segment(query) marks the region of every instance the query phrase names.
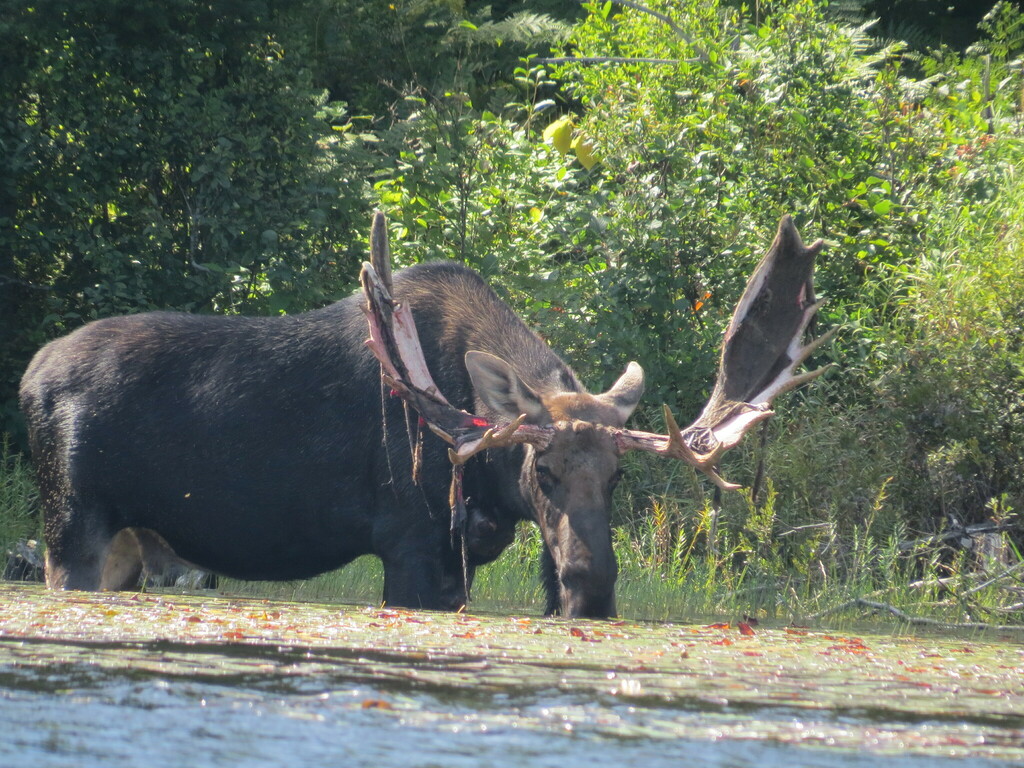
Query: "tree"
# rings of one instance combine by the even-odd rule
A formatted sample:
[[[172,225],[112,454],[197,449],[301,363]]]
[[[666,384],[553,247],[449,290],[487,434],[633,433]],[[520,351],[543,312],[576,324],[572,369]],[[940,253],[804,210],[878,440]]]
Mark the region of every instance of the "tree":
[[[12,429],[17,381],[32,352],[48,338],[93,318],[166,307],[200,311],[286,311],[322,303],[353,278],[357,257],[333,245],[357,241],[351,228],[364,229],[360,164],[342,135],[317,116],[322,100],[313,90],[302,39],[290,15],[302,5],[234,0],[206,3],[195,0],[85,0],[75,3],[43,0],[5,12],[0,25],[0,144],[3,148],[0,172],[0,379],[1,429]]]

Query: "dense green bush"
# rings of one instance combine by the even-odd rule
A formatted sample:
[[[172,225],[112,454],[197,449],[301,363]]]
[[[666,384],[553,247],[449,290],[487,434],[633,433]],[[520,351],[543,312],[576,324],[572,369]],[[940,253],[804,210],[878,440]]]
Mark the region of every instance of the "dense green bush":
[[[177,2],[40,2],[5,15],[0,23],[0,146],[4,147],[0,189],[0,281],[4,360],[0,402],[11,411],[15,385],[32,351],[48,338],[95,317],[168,307],[219,312],[292,310],[320,302],[351,282],[359,261],[348,245],[366,226],[359,159],[343,156],[347,145],[317,114],[320,98],[313,91],[301,48],[287,48],[288,18],[271,3],[175,1]]]
[[[819,284],[834,301],[829,320],[842,322],[873,288],[864,278],[871,269],[884,274],[911,259],[920,242],[923,200],[944,184],[950,133],[977,127],[948,122],[978,121],[981,105],[962,104],[937,127],[922,105],[941,76],[917,82],[901,75],[897,47],[881,48],[863,31],[829,20],[818,2],[780,2],[758,21],[715,3],[664,4],[660,9],[676,18],[672,25],[649,13],[595,4],[569,41],[580,58],[658,58],[667,63],[564,64],[554,72],[531,61],[518,70],[519,95],[502,113],[480,107],[464,90],[416,100],[417,109],[402,133],[398,168],[377,182],[384,203],[402,223],[396,234],[415,258],[446,256],[464,259],[499,279],[530,316],[595,384],[605,383],[632,356],[648,369],[651,397],[694,413],[708,390],[719,334],[752,266],[769,243],[780,214],[792,211],[809,239],[825,234],[833,246],[819,269]],[[561,122],[601,162],[584,164],[543,130]],[[548,97],[552,76],[582,109],[580,117],[566,117]],[[855,347],[836,354],[863,356]]]

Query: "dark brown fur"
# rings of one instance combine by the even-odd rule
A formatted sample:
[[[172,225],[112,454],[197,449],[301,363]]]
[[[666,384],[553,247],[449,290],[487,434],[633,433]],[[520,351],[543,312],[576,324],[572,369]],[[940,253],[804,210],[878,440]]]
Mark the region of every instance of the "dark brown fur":
[[[413,485],[402,405],[381,390],[378,365],[363,345],[367,332],[357,295],[317,311],[279,318],[208,317],[155,312],[94,322],[40,350],[22,380],[21,399],[41,487],[47,545],[47,580],[52,587],[96,589],[104,584],[103,571],[123,529],[150,531],[180,559],[211,571],[245,579],[296,579],[338,567],[363,554],[377,554],[385,566],[384,600],[391,605],[454,609],[465,602],[461,555],[449,536],[447,446],[430,433],[425,439],[422,487]],[[550,561],[549,605],[572,615],[611,615],[615,572],[608,522],[610,490],[618,471],[618,455],[596,421],[619,427],[639,396],[635,372],[628,386],[597,396],[587,395],[575,375],[470,269],[437,262],[395,273],[395,296],[412,307],[433,377],[453,405],[484,413],[526,407],[536,422],[555,423],[559,431],[548,450],[505,448],[472,460],[466,470],[470,568],[494,558],[511,539],[516,520],[533,519],[542,527]],[[483,352],[505,361],[512,378],[485,374],[489,381],[509,381],[507,392],[477,386],[467,367],[468,352]],[[537,477],[537,466],[548,466],[556,485]],[[115,561],[107,585],[119,583]]]

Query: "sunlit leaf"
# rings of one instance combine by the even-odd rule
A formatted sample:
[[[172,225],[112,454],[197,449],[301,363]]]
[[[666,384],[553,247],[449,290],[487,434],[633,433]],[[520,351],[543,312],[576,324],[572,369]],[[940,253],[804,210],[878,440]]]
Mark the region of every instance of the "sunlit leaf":
[[[549,125],[545,128],[542,135],[545,142],[551,143],[560,154],[564,156],[570,149],[572,144],[573,120],[571,116],[563,116]]]

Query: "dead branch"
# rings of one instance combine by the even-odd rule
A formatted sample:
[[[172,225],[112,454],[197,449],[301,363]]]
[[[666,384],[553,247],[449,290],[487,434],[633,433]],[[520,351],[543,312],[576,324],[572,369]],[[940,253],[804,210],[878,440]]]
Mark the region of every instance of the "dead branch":
[[[911,625],[924,626],[947,630],[986,630],[1020,632],[1024,632],[1024,625],[997,625],[980,622],[948,622],[925,617],[914,616],[892,605],[858,597],[808,617],[809,620],[817,620],[826,616],[856,607],[864,607],[876,612],[887,613]]]
[[[899,551],[904,552],[923,547],[932,546],[959,539],[969,539],[979,535],[1016,530],[1020,526],[1006,523],[987,522],[964,526],[960,528],[952,529],[942,533],[922,538],[899,542],[898,547]]]

